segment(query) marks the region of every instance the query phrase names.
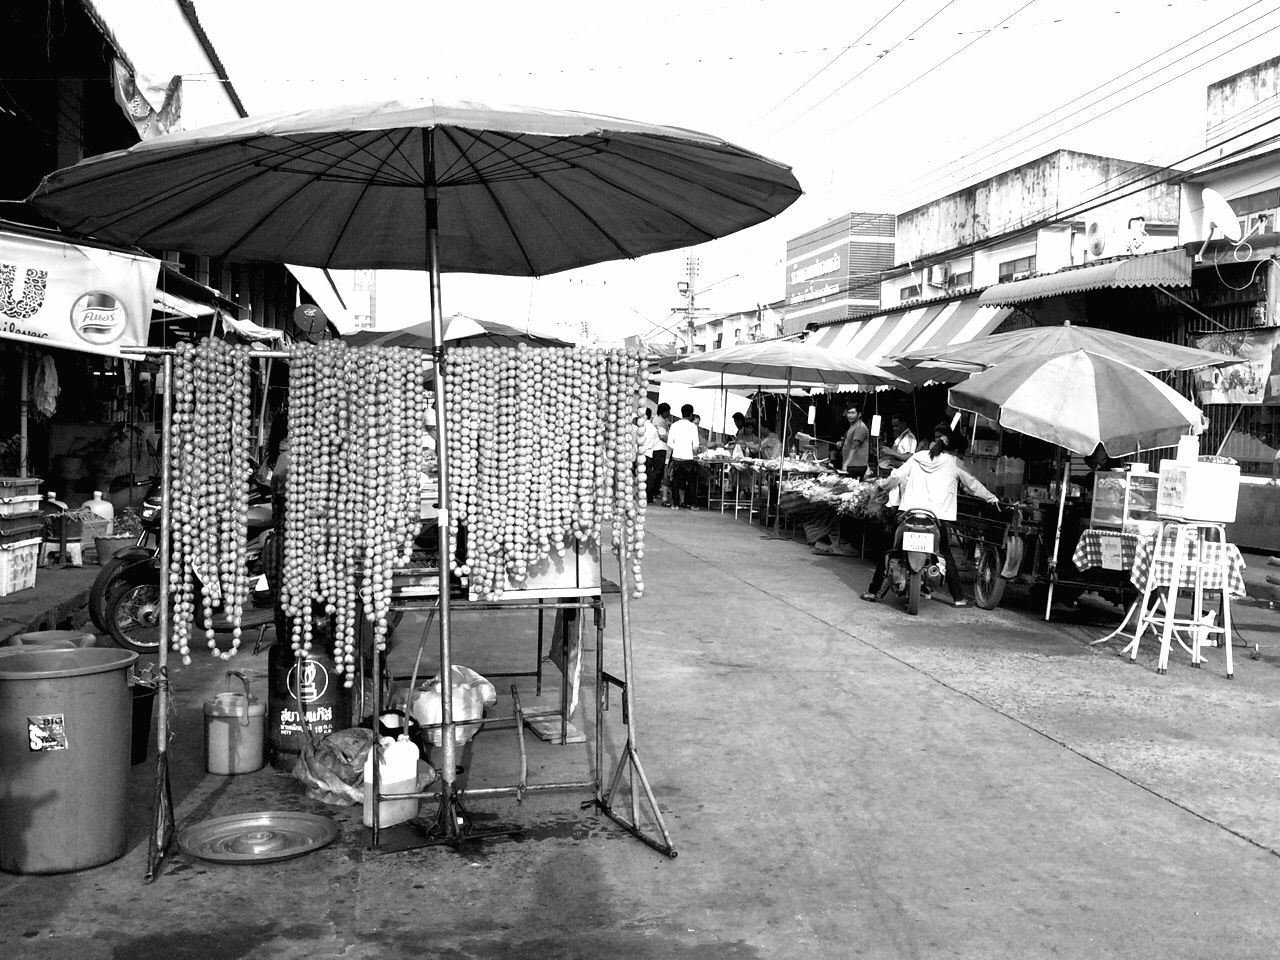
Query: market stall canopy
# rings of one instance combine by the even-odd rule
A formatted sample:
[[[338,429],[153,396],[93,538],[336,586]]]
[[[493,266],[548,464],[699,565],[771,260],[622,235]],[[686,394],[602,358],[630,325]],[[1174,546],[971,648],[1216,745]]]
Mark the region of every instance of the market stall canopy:
[[[781,381],[783,386],[801,384],[822,386],[835,385],[856,385],[868,388],[887,387],[910,389],[911,383],[891,372],[843,351],[822,349],[807,343],[785,340],[775,340],[739,345],[721,350],[684,356],[673,364],[674,369],[702,370],[733,375],[756,382]]]
[[[981,304],[987,306],[1015,304],[1103,288],[1162,287],[1190,287],[1191,281],[1192,257],[1184,248],[1170,250],[1071,267],[1044,275],[1000,283],[983,291],[979,298]]]
[[[884,364],[895,354],[922,349],[943,349],[983,338],[996,329],[1013,313],[1012,308],[981,306],[976,296],[926,304],[841,321],[818,328],[810,333],[806,342],[817,347],[848,352],[869,363]]]
[[[1083,350],[1046,357],[1034,357],[1002,363],[949,390],[950,405],[991,419],[1008,429],[1049,442],[1081,455],[1091,454],[1100,443],[1113,458],[1141,450],[1176,445],[1179,436],[1202,431],[1202,413],[1195,404],[1138,367]]]
[[[903,367],[930,366],[972,371],[1015,360],[1048,356],[1081,350],[1116,359],[1150,373],[1191,370],[1234,363],[1239,359],[1228,355],[1124,334],[1098,328],[1070,325],[1029,327],[967,343],[939,349],[925,349],[897,355],[892,359]]]
[[[699,244],[767,220],[793,203],[802,192],[789,168],[715,137],[689,130],[580,113],[423,100],[387,102],[253,117],[150,139],[125,150],[92,158],[46,176],[29,201],[69,232],[156,249],[174,249],[227,259],[272,261],[331,268],[427,269],[429,265],[426,187],[433,184],[438,196],[438,270],[534,277],[594,263]]]
[[[480,320],[461,314],[454,314],[444,320],[444,339],[457,346],[504,347],[524,345],[538,347],[570,347],[571,343],[548,335],[538,334],[494,321]],[[404,347],[430,349],[434,344],[429,321],[396,330],[378,331],[361,331],[344,335],[342,339],[354,346]]]

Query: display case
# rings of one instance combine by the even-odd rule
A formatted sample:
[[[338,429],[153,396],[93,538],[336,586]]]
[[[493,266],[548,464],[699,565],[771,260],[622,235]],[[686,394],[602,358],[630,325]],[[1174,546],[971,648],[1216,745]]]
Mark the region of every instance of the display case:
[[[1149,533],[1159,524],[1156,509],[1159,475],[1152,473],[1137,473],[1126,470],[1095,471],[1094,479],[1090,526],[1094,528],[1119,530],[1131,533]]]

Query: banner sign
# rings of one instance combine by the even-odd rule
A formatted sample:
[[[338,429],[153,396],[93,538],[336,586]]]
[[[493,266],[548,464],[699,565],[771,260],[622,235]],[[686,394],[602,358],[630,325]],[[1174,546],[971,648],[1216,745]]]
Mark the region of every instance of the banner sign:
[[[1240,363],[1227,366],[1195,371],[1195,384],[1200,404],[1280,404],[1280,368],[1276,354],[1277,343],[1280,339],[1280,328],[1216,333],[1196,338],[1195,347],[1240,357]]]
[[[118,357],[122,347],[146,346],[152,308],[161,261],[153,258],[11,233],[0,233],[0,337],[34,344]]]

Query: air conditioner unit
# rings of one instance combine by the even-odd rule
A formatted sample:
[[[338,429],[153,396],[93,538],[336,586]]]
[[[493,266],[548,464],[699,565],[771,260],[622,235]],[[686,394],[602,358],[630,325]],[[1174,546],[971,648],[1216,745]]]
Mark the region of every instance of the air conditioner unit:
[[[1102,257],[1106,250],[1108,238],[1106,229],[1103,224],[1098,221],[1090,221],[1086,229],[1086,243],[1088,251],[1093,257]]]
[[[932,286],[945,287],[950,275],[950,269],[949,265],[944,264],[929,266],[928,277],[928,281]]]
[[[1012,274],[1013,275],[1008,279],[1015,281],[1028,278],[1032,276],[1032,271],[1023,271]]]

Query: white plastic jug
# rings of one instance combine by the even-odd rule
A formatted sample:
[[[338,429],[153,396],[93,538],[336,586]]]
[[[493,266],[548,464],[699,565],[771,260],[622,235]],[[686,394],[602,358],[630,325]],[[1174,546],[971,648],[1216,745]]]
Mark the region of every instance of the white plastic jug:
[[[253,772],[264,766],[264,749],[266,706],[249,692],[251,678],[238,670],[227,673],[227,682],[230,687],[232,677],[239,677],[243,684],[243,692],[225,691],[204,703],[207,772],[218,775],[232,775]]]
[[[365,765],[364,782],[363,824],[372,827],[373,787],[373,766],[375,755],[381,752],[380,777],[380,794],[416,792],[417,788],[419,748],[407,738],[395,739],[384,737],[380,739],[381,751],[376,746],[370,749]],[[379,827],[386,827],[412,819],[418,815],[420,801],[416,799],[384,800],[379,807]]]
[[[112,503],[103,499],[102,491],[93,491],[93,498],[82,503],[81,509],[87,509],[106,523],[106,536],[111,536],[114,517],[114,507]]]

